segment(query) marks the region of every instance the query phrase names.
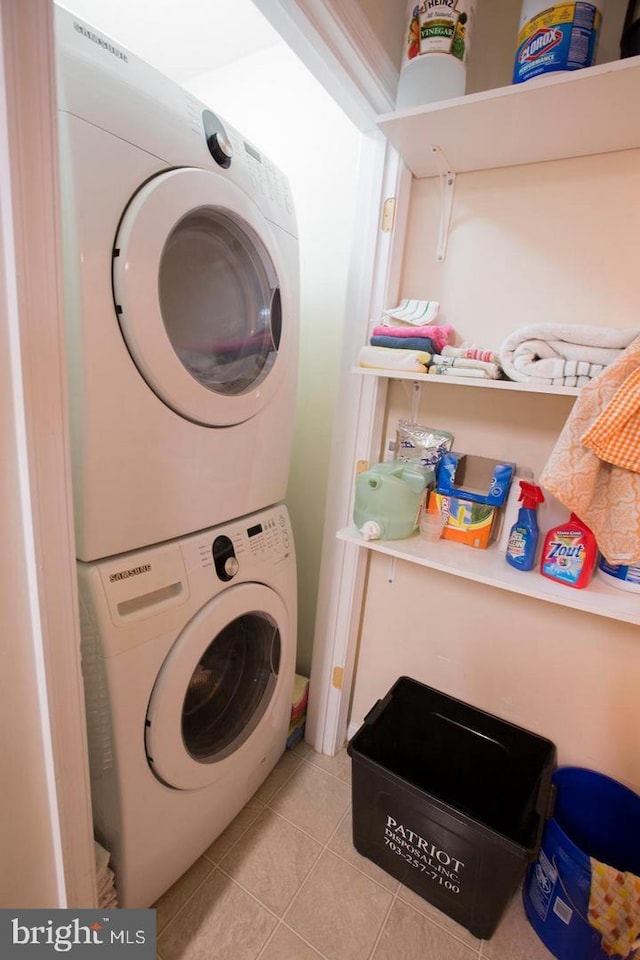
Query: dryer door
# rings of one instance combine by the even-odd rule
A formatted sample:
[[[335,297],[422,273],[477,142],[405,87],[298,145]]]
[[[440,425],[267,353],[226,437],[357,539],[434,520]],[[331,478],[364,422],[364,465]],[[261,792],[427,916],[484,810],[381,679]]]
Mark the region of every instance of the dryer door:
[[[220,426],[239,424],[259,413],[277,390],[288,362],[295,362],[291,325],[297,322],[297,310],[285,267],[297,269],[296,265],[284,264],[276,239],[276,232],[249,197],[239,187],[215,172],[183,167],[156,176],[138,191],[125,211],[116,237],[113,260],[113,285],[116,310],[127,347],[141,375],[160,399],[178,414],[202,425]]]
[[[263,732],[271,738],[281,726],[284,750],[289,713],[294,651],[289,617],[280,596],[264,585],[249,583],[229,588],[208,603],[189,623],[176,641],[162,666],[153,689],[148,708],[145,735],[147,757],[153,771],[160,780],[178,789],[190,789],[209,785],[222,776],[235,754]]]

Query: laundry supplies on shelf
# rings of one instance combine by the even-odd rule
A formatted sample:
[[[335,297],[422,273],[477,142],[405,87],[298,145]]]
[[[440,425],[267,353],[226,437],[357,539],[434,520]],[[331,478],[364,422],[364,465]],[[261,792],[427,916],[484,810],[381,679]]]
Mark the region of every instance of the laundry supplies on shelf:
[[[444,455],[439,465],[437,477],[437,491],[442,494],[461,497],[471,501],[498,507],[503,506],[507,497],[515,468],[515,463],[501,462],[483,457],[450,452]]]
[[[445,495],[438,492],[430,492],[427,509],[430,514],[441,514],[444,520],[441,536],[443,540],[448,540],[485,550],[496,537],[499,527],[497,521],[498,517],[496,508],[458,496]]]
[[[294,681],[290,721],[287,742],[287,748],[291,749],[303,738],[306,722],[309,685],[309,678],[299,674],[295,674]]]
[[[519,499],[522,503],[516,523],[511,527],[506,553],[506,561],[515,568],[524,571],[531,570],[534,566],[539,534],[536,512],[538,504],[544,502],[544,495],[539,486],[528,481],[520,480],[521,491]]]
[[[408,27],[401,71],[396,96],[396,109],[399,110],[464,95],[466,84],[466,66],[475,8],[475,0],[430,0],[423,2],[409,0]]]
[[[597,570],[597,574],[602,580],[610,585],[629,592],[640,593],[640,565],[619,565],[609,564],[604,557],[600,557]]]
[[[540,571],[545,577],[578,589],[587,587],[593,574],[598,555],[597,544],[592,532],[573,512],[568,521],[553,528],[547,532],[542,550]]]
[[[514,67],[513,82],[518,83],[551,73],[569,71],[591,66],[594,60],[602,17],[603,0],[567,4],[555,3],[551,0],[523,0],[519,25],[518,44]]]
[[[396,431],[395,460],[421,466],[422,468],[435,470],[446,452],[450,451],[453,441],[453,434],[447,431],[436,429],[406,420],[399,420]],[[435,474],[427,479],[435,479]]]
[[[416,531],[423,493],[427,485],[426,471],[419,465],[394,462],[378,463],[357,476],[355,490],[354,521],[364,540],[391,539],[402,539],[410,536]]]

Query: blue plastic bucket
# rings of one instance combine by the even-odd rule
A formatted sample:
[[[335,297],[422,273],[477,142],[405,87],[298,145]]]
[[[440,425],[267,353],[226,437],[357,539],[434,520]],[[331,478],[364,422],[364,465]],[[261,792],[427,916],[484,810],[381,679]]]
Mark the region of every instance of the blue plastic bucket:
[[[640,875],[640,797],[613,779],[593,771],[575,767],[564,767],[555,771],[552,779],[556,792],[553,818],[547,821],[538,858],[528,868],[523,889],[524,908],[529,921],[548,950],[559,960],[612,960],[601,947],[601,935],[587,923],[591,878],[590,857],[620,870]]]

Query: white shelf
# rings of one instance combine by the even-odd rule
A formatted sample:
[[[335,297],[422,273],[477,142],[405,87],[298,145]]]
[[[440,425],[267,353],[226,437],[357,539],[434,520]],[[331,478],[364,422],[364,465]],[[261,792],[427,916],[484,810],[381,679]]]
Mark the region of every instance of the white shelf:
[[[595,574],[588,588],[576,589],[558,584],[542,576],[536,571],[524,572],[516,570],[506,563],[503,550],[497,543],[483,550],[448,541],[428,542],[418,535],[398,541],[364,541],[355,526],[338,531],[338,539],[373,551],[494,587],[607,618],[640,625],[640,596],[610,587]]]
[[[379,377],[389,379],[407,380],[435,385],[474,387],[493,389],[565,396],[575,396],[579,395],[581,387],[560,387],[530,382],[519,382],[507,380],[486,380],[470,378],[444,376],[440,376],[382,369],[365,368],[357,366],[352,368],[352,372],[359,375]]]
[[[458,173],[604,153],[640,147],[640,56],[566,73],[534,79],[523,83],[384,115],[378,118],[378,126],[403,157],[415,177],[423,178],[442,174],[441,162],[431,148],[438,146],[445,154],[454,172]]]

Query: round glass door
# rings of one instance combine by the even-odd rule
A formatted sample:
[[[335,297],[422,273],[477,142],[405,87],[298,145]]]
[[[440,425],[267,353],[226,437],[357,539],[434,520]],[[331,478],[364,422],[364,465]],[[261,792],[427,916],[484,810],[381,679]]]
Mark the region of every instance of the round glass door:
[[[189,374],[207,390],[229,396],[236,396],[254,388],[264,380],[273,366],[278,351],[281,329],[280,297],[275,271],[268,255],[258,237],[227,214],[215,208],[205,207],[188,214],[175,227],[164,245],[159,268],[159,295],[162,320],[168,337],[178,357]]]
[[[280,660],[280,634],[277,626],[270,617],[256,613],[249,613],[235,619],[218,634],[201,657],[189,681],[184,701],[182,715],[182,734],[186,750],[194,760],[205,763],[221,759],[239,747],[251,734],[264,714],[276,685]]]
[[[295,363],[297,309],[288,270],[297,271],[297,263],[284,262],[277,229],[268,222],[247,194],[221,174],[202,169],[182,168],[157,175],[136,193],[123,215],[115,241],[113,263],[114,303],[123,337],[135,365],[149,387],[173,412],[206,426],[230,426],[249,420],[267,405],[279,387],[289,363]]]
[[[188,623],[173,644],[159,670],[148,705],[144,735],[146,753],[151,769],[162,782],[179,789],[193,789],[214,783],[245,749],[260,753],[262,740],[270,745],[274,729],[283,724],[283,749],[290,709],[290,690],[288,686],[295,654],[293,631],[284,601],[275,591],[260,583],[245,583],[229,587],[208,602]]]

